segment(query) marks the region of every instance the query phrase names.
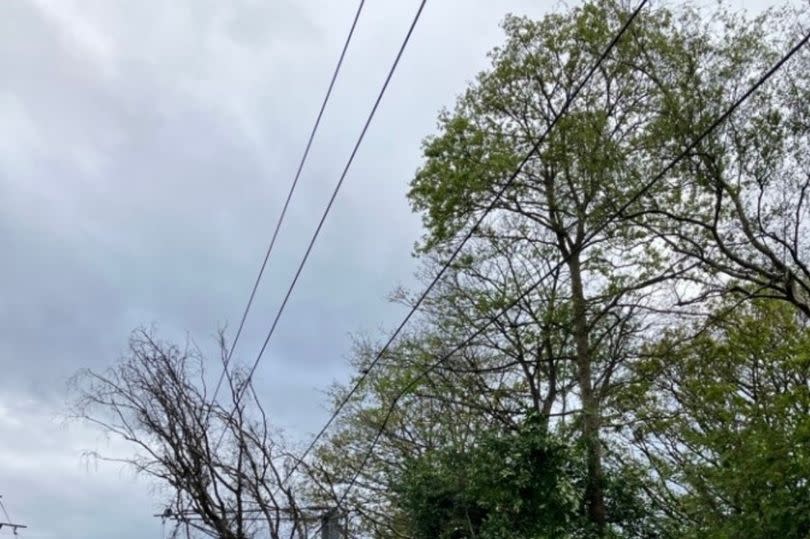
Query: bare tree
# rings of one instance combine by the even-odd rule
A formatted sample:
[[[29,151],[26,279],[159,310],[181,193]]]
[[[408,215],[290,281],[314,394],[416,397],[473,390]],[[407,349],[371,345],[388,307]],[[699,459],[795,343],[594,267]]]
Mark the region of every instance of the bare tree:
[[[141,329],[131,335],[128,353],[119,363],[103,372],[83,370],[73,378],[75,397],[72,413],[75,418],[98,426],[107,434],[128,441],[134,449],[132,457],[114,458],[93,453],[96,458],[126,463],[139,473],[154,479],[169,491],[163,516],[175,522],[172,536],[208,536],[223,539],[245,539],[265,534],[273,539],[306,537],[305,523],[307,518],[295,499],[295,482],[288,482],[283,471],[293,457],[284,450],[280,435],[272,426],[244,372],[228,365],[226,339],[220,334],[221,361],[226,373],[225,379],[231,398],[223,403],[215,401],[206,383],[205,359],[197,348],[187,345],[183,348],[157,339],[152,331]],[[243,393],[243,398],[238,402],[235,396]]]

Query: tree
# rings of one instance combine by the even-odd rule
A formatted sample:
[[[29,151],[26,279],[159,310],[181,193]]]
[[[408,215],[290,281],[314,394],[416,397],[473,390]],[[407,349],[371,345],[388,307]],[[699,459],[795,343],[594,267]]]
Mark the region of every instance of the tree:
[[[719,306],[708,324],[675,329],[650,347],[648,359],[638,365],[639,383],[631,388],[633,416],[645,418],[626,432],[634,445],[647,460],[658,482],[648,482],[673,523],[679,537],[765,537],[804,538],[810,533],[810,332],[805,318],[785,303],[768,299],[741,304],[728,300]]]
[[[125,463],[155,481],[168,492],[165,516],[176,520],[175,535],[181,531],[226,539],[244,539],[267,533],[272,539],[305,537],[306,516],[295,495],[296,483],[285,481],[283,469],[290,459],[242,371],[231,366],[224,377],[232,399],[223,403],[214,401],[206,384],[205,360],[198,350],[188,347],[184,349],[157,339],[151,331],[138,330],[131,336],[128,354],[116,365],[103,372],[84,370],[74,378],[75,400],[73,417],[97,426],[105,433],[128,442],[136,452],[134,456],[121,459],[94,454],[99,458]],[[227,348],[221,336],[222,365],[227,367]],[[238,394],[245,394],[237,403]]]
[[[614,210],[636,194],[657,163],[658,151],[651,148],[651,128],[658,124],[662,95],[656,91],[655,72],[670,68],[663,60],[680,50],[679,31],[666,11],[656,10],[642,14],[619,43],[560,120],[556,117],[629,14],[618,1],[594,1],[563,14],[550,15],[537,22],[511,16],[505,20],[506,44],[492,52],[492,69],[483,73],[459,100],[453,111],[443,113],[439,121],[440,134],[425,141],[425,162],[412,182],[409,196],[415,210],[422,213],[426,234],[418,252],[444,259],[469,231],[473,235],[464,256],[501,256],[505,266],[523,253],[561,270],[555,278],[568,309],[561,331],[570,335],[579,414],[579,432],[586,456],[585,506],[591,522],[603,533],[608,521],[604,496],[604,460],[601,433],[605,398],[621,376],[643,322],[637,318],[649,302],[652,288],[692,267],[681,255],[664,262],[649,234]],[[515,176],[518,164],[543,132],[554,124],[549,136]],[[550,286],[550,282],[534,284],[541,276],[528,274],[522,288]],[[655,61],[640,68],[634,64],[644,51]],[[482,225],[471,228],[483,214]]]

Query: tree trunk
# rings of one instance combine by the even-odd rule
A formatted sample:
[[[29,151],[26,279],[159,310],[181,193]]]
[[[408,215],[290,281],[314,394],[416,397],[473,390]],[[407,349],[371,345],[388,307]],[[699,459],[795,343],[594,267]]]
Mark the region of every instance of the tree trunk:
[[[582,274],[579,253],[574,250],[568,264],[571,275],[571,282],[573,321],[573,335],[575,343],[576,362],[578,374],[578,382],[583,411],[582,434],[587,460],[587,479],[585,501],[588,518],[596,527],[600,535],[605,531],[607,517],[604,496],[602,460],[602,448],[599,435],[600,421],[600,405],[593,391],[591,367],[591,359],[586,304],[582,281]]]

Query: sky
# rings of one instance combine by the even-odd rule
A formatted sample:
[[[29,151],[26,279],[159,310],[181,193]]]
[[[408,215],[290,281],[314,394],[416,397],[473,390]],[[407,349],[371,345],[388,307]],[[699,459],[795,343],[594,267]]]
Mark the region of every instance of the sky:
[[[22,537],[75,539],[160,537],[159,492],[122,466],[90,462],[81,455],[90,449],[123,456],[129,448],[86,426],[66,420],[67,380],[81,368],[108,368],[125,352],[128,335],[135,327],[153,324],[162,337],[182,342],[188,335],[214,359],[218,327],[235,329],[357,5],[350,0],[172,0],[3,0],[0,4],[0,376],[0,494],[13,519],[29,525]],[[329,415],[324,390],[334,381],[347,381],[351,335],[391,328],[406,312],[385,299],[397,285],[413,286],[417,263],[410,254],[421,228],[404,195],[420,160],[420,141],[435,130],[436,117],[486,65],[486,52],[501,41],[500,20],[509,12],[539,17],[557,3],[532,0],[430,0],[255,377],[257,386],[274,422],[293,440],[304,441]],[[368,0],[265,278],[235,355],[251,364],[419,2]],[[769,2],[736,0],[731,6],[759,10]]]

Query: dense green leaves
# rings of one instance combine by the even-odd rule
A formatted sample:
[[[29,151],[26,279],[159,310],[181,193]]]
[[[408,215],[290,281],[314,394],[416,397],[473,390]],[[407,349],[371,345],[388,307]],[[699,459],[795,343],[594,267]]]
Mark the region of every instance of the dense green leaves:
[[[531,413],[523,425],[509,433],[488,432],[474,446],[464,449],[451,447],[407,460],[404,471],[393,480],[397,503],[405,512],[408,533],[416,539],[440,538],[527,539],[590,537],[595,533],[586,517],[582,503],[586,472],[584,454],[581,447],[549,433],[543,419]],[[610,469],[607,478],[607,501],[611,516],[610,535],[617,537],[658,537],[659,528],[642,494],[643,473],[637,468],[618,466]]]
[[[397,485],[398,501],[405,510],[412,536],[418,539],[438,538],[451,539],[478,537],[485,539],[567,537],[585,525],[581,509],[581,493],[584,471],[581,455],[547,433],[540,420],[530,420],[518,431],[506,434],[489,434],[481,438],[475,446],[464,450],[449,448],[418,459],[410,459]]]

